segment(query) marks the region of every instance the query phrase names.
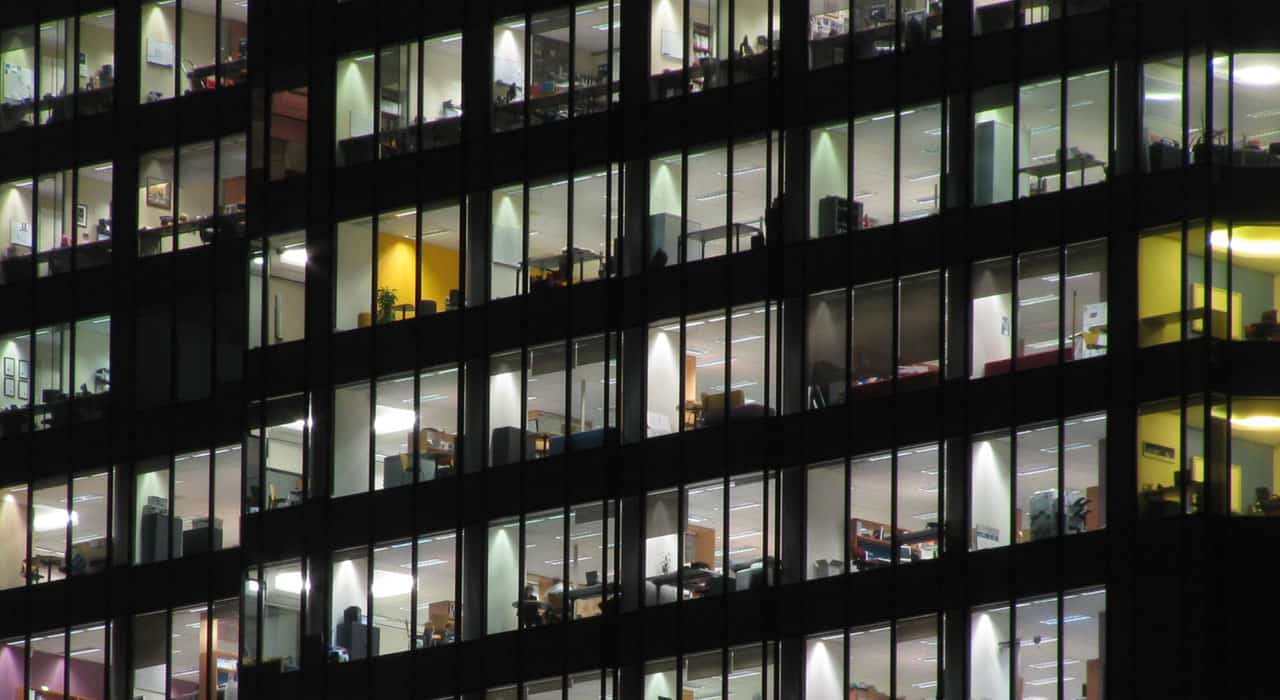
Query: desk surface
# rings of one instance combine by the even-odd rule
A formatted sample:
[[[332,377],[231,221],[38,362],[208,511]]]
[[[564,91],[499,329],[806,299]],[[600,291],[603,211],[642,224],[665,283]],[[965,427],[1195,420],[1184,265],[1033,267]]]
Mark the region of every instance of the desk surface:
[[[1025,173],[1034,177],[1043,178],[1058,174],[1063,170],[1064,161],[1054,159],[1052,162],[1024,167],[1019,170],[1020,173]],[[1078,156],[1074,156],[1065,160],[1065,170],[1069,172],[1086,169],[1092,167],[1105,167],[1106,163],[1098,159],[1091,154],[1086,153]]]

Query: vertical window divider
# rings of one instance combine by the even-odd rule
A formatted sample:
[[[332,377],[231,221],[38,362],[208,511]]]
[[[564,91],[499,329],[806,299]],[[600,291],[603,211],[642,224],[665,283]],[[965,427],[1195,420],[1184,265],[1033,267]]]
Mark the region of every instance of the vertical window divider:
[[[419,558],[418,551],[420,528],[418,524],[418,509],[413,507],[410,518],[411,526],[409,547],[411,579],[412,583],[409,593],[409,647],[410,653],[420,648],[426,648],[430,642],[423,629],[423,634],[419,635],[418,592],[420,571],[418,565]],[[411,675],[411,686],[416,686],[417,674]],[[421,635],[421,647],[418,641]]]
[[[371,658],[375,656],[372,643],[374,626],[373,590],[374,574],[374,554],[375,544],[371,541],[362,547],[365,559],[365,610],[367,622],[364,626],[365,644],[365,650],[366,658]],[[333,583],[332,572],[329,577],[329,585],[332,591]],[[372,674],[372,665],[368,672]],[[370,527],[370,532],[374,531]]]
[[[1010,494],[1008,504],[1010,511],[1008,517],[1008,522],[1010,526],[1010,546],[1018,545],[1019,530],[1021,523],[1018,515],[1017,500],[1019,496],[1016,481],[1016,475],[1018,471],[1019,428],[1016,424],[1007,429],[1010,437],[1009,478],[1011,483]],[[1009,575],[1012,579],[1012,570]],[[1011,628],[1016,631],[1016,627]],[[1016,665],[1011,662],[1011,666]]]

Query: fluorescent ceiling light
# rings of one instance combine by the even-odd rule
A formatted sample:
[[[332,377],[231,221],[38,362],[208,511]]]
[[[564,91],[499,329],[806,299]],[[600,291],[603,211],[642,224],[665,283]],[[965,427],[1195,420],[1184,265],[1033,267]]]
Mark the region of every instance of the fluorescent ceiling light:
[[[276,575],[273,581],[273,586],[275,590],[282,592],[294,594],[299,594],[305,589],[309,590],[309,582],[304,580],[300,571],[294,571],[290,572],[283,572]]]
[[[1263,430],[1273,430],[1280,429],[1280,416],[1264,415],[1249,416],[1236,418],[1234,416],[1230,421],[1232,425],[1246,429]]]
[[[451,43],[462,40],[462,34],[457,34],[453,35],[439,39],[439,43]]]
[[[404,211],[396,213],[394,216],[397,218],[403,218],[407,217],[412,216],[416,213],[416,209],[409,209]]]
[[[703,202],[726,198],[731,194],[740,194],[736,191],[719,191],[701,195],[695,197],[696,201]]]
[[[1062,623],[1067,624],[1077,622],[1082,622],[1091,619],[1090,616],[1082,614],[1070,614],[1062,617]],[[1051,618],[1049,619],[1041,620],[1039,624],[1048,625],[1056,625],[1058,622],[1058,618]]]
[[[1144,96],[1145,101],[1162,102],[1167,102],[1180,101],[1182,97],[1180,93],[1170,92],[1147,92]]]
[[[65,510],[40,505],[36,505],[33,520],[33,527],[36,532],[48,532],[65,528],[68,523],[75,525],[79,523],[79,514],[73,511],[69,513]]]
[[[1243,68],[1235,67],[1233,71],[1233,81],[1247,86],[1266,87],[1280,85],[1280,68],[1270,65],[1254,65]]]
[[[375,55],[371,53],[365,55],[359,56],[352,59],[356,62],[365,62],[369,61],[373,59]]]
[[[308,259],[306,248],[300,246],[282,250],[279,254],[280,261],[285,264],[297,267],[305,267]]]
[[[1018,477],[1031,476],[1054,471],[1056,470],[1056,466],[1043,466],[1039,467],[1034,467],[1018,472]]]
[[[380,405],[376,407],[374,425],[374,432],[378,435],[408,431],[413,428],[416,416],[413,411],[405,409],[388,407]]]
[[[95,172],[100,172],[106,171],[114,169],[112,164],[107,164],[93,168]]]
[[[609,28],[609,24],[606,22],[593,25],[592,24],[592,28],[599,31],[605,31]],[[615,20],[613,23],[613,28],[620,28],[621,24],[621,20]]]
[[[374,598],[383,598],[409,594],[414,589],[414,578],[408,574],[375,569],[371,591]]]
[[[77,656],[99,652],[102,650],[96,647],[90,647],[69,652],[69,656]]]
[[[1232,252],[1247,256],[1258,256],[1275,257],[1280,256],[1280,238],[1265,240],[1243,238],[1232,236],[1224,229],[1212,230],[1210,237],[1210,246],[1217,248],[1225,248],[1229,247]]]
[[[935,172],[922,175],[907,178],[908,182],[920,182],[940,177],[940,173]]]

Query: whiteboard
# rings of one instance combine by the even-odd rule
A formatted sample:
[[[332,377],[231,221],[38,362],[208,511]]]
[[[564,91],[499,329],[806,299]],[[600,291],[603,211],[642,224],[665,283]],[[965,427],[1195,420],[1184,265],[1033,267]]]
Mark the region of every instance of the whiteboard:
[[[20,222],[16,221],[11,223],[11,229],[10,238],[11,244],[16,245],[24,246],[29,248],[32,247],[32,234],[30,222]]]
[[[523,74],[523,62],[519,60],[504,58],[495,56],[494,63],[494,78],[495,82],[501,82],[509,84],[513,84],[519,87],[523,87],[524,83]]]
[[[4,63],[0,75],[0,83],[3,87],[3,101],[12,103],[28,101],[34,99],[34,70],[14,64]]]
[[[661,53],[665,56],[677,60],[683,60],[683,41],[680,32],[663,29],[661,35]]]
[[[173,43],[161,41],[153,38],[147,38],[147,63],[154,65],[166,67],[173,67],[175,52]]]

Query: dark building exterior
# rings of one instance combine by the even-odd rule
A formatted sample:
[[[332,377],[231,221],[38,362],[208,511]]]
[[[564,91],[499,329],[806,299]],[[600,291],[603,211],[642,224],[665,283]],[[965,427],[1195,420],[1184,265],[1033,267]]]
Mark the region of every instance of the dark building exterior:
[[[465,698],[469,700],[1037,700],[1274,697],[1267,630],[1275,623],[1267,567],[1280,506],[1280,296],[1280,4],[1255,0],[0,0],[0,698]]]

